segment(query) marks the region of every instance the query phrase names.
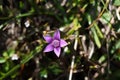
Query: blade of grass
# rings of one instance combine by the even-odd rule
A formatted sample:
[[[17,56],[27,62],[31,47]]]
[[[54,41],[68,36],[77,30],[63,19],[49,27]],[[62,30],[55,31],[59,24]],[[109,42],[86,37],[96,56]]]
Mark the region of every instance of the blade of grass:
[[[92,27],[91,30],[93,33],[93,37],[98,48],[102,47],[101,46],[101,43],[98,36],[94,27]]]
[[[94,23],[94,26],[97,31],[98,36],[101,38],[103,38],[104,37],[100,29],[96,23]]]

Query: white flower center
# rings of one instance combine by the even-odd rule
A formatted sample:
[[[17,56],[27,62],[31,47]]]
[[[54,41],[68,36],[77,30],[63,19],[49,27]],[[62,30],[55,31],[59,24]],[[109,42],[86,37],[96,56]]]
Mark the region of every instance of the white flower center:
[[[60,43],[59,40],[54,40],[53,39],[52,44],[54,47],[59,47]]]

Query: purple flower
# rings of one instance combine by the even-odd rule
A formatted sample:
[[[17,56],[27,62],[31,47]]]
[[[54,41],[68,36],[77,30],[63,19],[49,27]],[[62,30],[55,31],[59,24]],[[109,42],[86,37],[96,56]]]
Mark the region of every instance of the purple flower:
[[[61,48],[62,47],[66,46],[67,44],[68,43],[64,40],[60,38],[60,31],[58,30],[54,33],[53,37],[49,36],[50,35],[44,36],[44,40],[45,39],[47,43],[49,43],[46,47],[44,51],[45,52],[47,52],[54,51],[58,58],[60,56]]]

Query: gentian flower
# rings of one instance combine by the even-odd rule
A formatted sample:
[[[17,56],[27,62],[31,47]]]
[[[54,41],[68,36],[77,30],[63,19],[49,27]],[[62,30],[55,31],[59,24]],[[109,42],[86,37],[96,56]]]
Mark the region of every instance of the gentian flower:
[[[43,36],[47,43],[49,43],[46,47],[44,51],[45,52],[55,51],[53,52],[55,53],[57,57],[59,57],[61,52],[61,47],[63,47],[67,45],[67,42],[64,40],[60,38],[60,32],[61,31],[57,30],[56,31],[53,36],[54,37],[48,36],[50,35],[44,36]]]

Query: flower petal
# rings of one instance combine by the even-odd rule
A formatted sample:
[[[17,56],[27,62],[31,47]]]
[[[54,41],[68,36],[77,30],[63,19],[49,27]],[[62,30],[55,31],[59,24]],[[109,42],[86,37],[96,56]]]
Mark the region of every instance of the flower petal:
[[[51,41],[53,40],[51,36],[47,35],[48,36],[43,36],[47,43],[53,42]]]
[[[55,49],[54,48],[52,45],[52,44],[48,44],[44,50],[44,52],[49,52]]]
[[[63,47],[67,45],[67,42],[65,40],[61,39],[60,42],[60,47]]]
[[[61,48],[59,47],[55,48],[54,47],[54,51],[58,58],[60,56]]]
[[[60,32],[61,31],[57,30],[56,31],[54,34],[53,38],[56,39],[60,40]]]

